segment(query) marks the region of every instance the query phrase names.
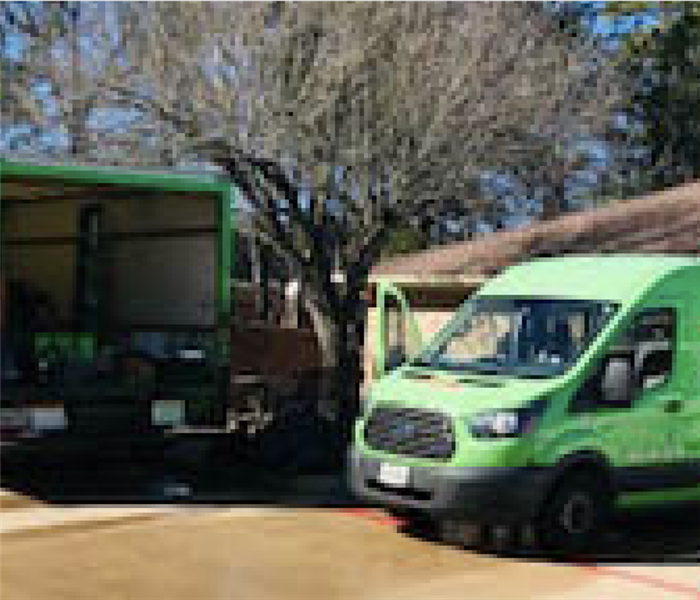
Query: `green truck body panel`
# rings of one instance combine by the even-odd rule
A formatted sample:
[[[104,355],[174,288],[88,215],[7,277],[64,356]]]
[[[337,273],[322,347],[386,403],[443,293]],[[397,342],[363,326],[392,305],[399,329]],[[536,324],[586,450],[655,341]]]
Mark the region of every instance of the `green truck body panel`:
[[[217,174],[191,173],[179,173],[171,171],[160,171],[136,170],[117,167],[89,165],[47,164],[14,161],[0,158],[0,171],[4,177],[13,177],[61,180],[126,187],[158,189],[164,191],[178,191],[201,192],[226,193],[230,184],[226,179]]]
[[[632,506],[682,499],[700,498],[700,261],[693,257],[640,255],[571,257],[539,260],[512,267],[483,285],[467,303],[496,298],[564,299],[598,301],[615,304],[616,310],[586,348],[565,371],[549,377],[523,377],[428,367],[411,361],[417,353],[408,353],[406,364],[384,374],[370,389],[364,413],[355,425],[353,453],[357,461],[429,469],[436,473],[453,468],[558,468],[579,457],[594,457],[615,473],[624,474],[631,484],[619,490],[619,505]],[[575,400],[600,367],[603,359],[641,313],[669,309],[675,316],[675,340],[670,378],[657,387],[639,390],[632,406],[623,409],[604,407],[583,411],[573,410]],[[447,416],[454,432],[454,452],[447,458],[425,458],[368,444],[367,433],[373,413],[378,407],[426,411]],[[539,399],[546,401],[546,407],[533,430],[521,435],[496,439],[479,439],[468,426],[481,413],[524,409]],[[405,330],[412,331],[410,310],[395,284],[379,282],[378,298],[380,324],[376,355],[380,375],[385,370],[385,304],[387,297],[395,297],[405,320]],[[420,354],[439,347],[456,332],[464,306],[450,323],[427,344]],[[386,500],[391,504],[396,496],[390,493]],[[372,497],[382,499],[382,492],[375,492]]]

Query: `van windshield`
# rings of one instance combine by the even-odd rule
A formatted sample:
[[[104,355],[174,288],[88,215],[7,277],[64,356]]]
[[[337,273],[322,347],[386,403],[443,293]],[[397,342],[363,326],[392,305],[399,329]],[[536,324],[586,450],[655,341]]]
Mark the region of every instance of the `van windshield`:
[[[451,322],[436,338],[434,342],[413,361],[413,366],[449,370],[525,377],[544,378],[559,375],[575,362],[595,338],[619,306],[609,302],[565,299],[504,297],[477,297],[466,303]]]

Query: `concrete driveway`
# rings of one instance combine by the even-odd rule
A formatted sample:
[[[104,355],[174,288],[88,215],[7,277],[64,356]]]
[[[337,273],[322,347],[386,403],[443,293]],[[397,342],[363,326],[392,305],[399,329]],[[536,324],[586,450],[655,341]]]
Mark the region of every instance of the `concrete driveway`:
[[[155,599],[348,599],[544,599],[571,600],[605,598],[620,600],[700,599],[700,520],[696,511],[643,517],[620,524],[609,536],[595,559],[584,564],[558,564],[532,557],[505,557],[453,548],[401,530],[396,520],[377,510],[358,506],[339,492],[333,479],[317,478],[283,489],[249,488],[240,478],[200,489],[166,484],[158,501],[152,487],[142,488],[145,479],[138,476],[138,490],[125,491],[130,487],[112,472],[112,487],[98,486],[104,494],[88,494],[89,471],[80,471],[83,484],[59,500],[35,497],[26,502],[4,494],[2,508],[0,579],[3,600]],[[96,482],[102,481],[106,473],[92,470]]]

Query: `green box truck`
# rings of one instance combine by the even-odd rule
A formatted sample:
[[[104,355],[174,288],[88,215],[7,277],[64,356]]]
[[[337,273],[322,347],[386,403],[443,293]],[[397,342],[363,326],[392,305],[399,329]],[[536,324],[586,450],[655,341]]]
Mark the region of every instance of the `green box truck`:
[[[508,526],[530,525],[545,548],[555,551],[578,552],[591,544],[614,508],[700,499],[700,261],[692,257],[652,255],[605,255],[542,259],[511,267],[482,286],[431,341],[423,346],[403,293],[388,280],[378,284],[379,332],[384,329],[380,321],[398,316],[417,349],[414,353],[380,335],[376,351],[379,380],[371,387],[363,414],[356,424],[349,469],[350,485],[361,498],[430,518],[438,523],[459,521]]]
[[[230,375],[231,273],[235,187],[221,174],[129,169],[90,165],[43,164],[4,159],[0,160],[0,289],[2,301],[2,403],[0,410],[3,442],[35,440],[72,434],[92,436],[98,439],[158,433],[180,425],[225,425]]]

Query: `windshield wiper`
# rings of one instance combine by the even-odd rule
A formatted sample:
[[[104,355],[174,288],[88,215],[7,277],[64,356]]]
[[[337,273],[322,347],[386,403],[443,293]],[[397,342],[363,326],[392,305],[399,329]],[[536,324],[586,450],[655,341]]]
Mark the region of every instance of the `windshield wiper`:
[[[418,367],[429,368],[433,366],[431,363],[423,359],[416,359],[412,362],[411,362],[409,366],[414,367]]]
[[[427,380],[431,379],[435,376],[429,372],[421,371],[410,370],[406,370],[404,373],[404,377],[412,379]]]
[[[472,364],[466,364],[464,365],[451,365],[446,368],[452,371],[464,371],[477,374],[484,375],[500,375],[504,372],[502,368],[489,366],[484,366]]]
[[[548,379],[554,376],[556,374],[534,373],[520,373],[516,371],[516,372],[509,373],[517,378],[528,379]]]

